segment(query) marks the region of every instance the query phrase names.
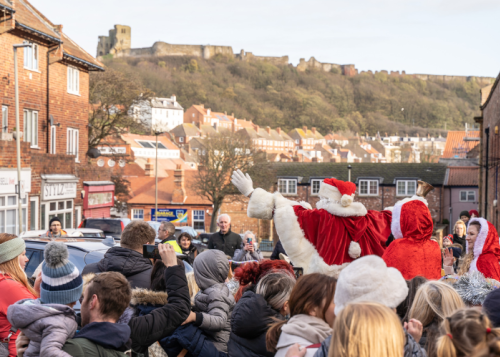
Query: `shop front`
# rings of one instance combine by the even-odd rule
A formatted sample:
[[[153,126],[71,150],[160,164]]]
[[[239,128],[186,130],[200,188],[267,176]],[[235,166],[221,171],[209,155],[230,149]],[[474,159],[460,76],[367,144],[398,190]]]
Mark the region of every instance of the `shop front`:
[[[18,206],[18,196],[16,192],[16,187],[18,178],[16,169],[0,169],[0,233],[18,234],[19,221]],[[27,219],[28,195],[31,190],[31,169],[21,169],[21,180],[25,194],[22,200],[22,231],[26,231]]]
[[[61,222],[63,229],[74,228],[74,201],[77,196],[77,185],[79,180],[76,176],[68,174],[41,174],[42,181],[40,211],[40,227],[43,231],[49,228],[49,222],[53,217],[57,216]]]
[[[115,187],[113,182],[109,181],[83,181],[83,216],[86,218],[107,218],[111,217],[110,210],[114,205],[114,195]]]

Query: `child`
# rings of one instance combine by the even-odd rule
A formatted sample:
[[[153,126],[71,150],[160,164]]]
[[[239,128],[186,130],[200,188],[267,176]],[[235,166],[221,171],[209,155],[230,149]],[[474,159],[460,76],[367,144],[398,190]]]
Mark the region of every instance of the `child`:
[[[71,356],[61,350],[66,341],[74,336],[77,329],[76,315],[72,308],[81,297],[83,281],[80,272],[68,259],[68,251],[65,245],[59,242],[49,242],[46,247],[44,253],[44,261],[42,267],[42,282],[40,288],[40,299],[35,300],[29,299],[21,300],[8,308],[7,318],[14,327],[20,329],[30,341],[29,345],[24,354],[25,357],[46,356],[67,357]]]
[[[487,348],[491,342],[500,337],[500,329],[494,328],[486,315],[475,309],[460,309],[444,320],[440,328],[441,336],[437,342],[437,355],[441,357],[472,356],[475,351]]]

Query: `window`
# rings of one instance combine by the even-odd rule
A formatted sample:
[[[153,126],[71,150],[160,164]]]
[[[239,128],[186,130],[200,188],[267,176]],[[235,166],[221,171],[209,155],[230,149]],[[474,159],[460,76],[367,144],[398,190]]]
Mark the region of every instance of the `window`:
[[[30,110],[24,110],[24,142],[30,142],[32,147],[38,147],[38,112]]]
[[[184,137],[179,137],[179,142],[183,143],[184,141]]]
[[[77,94],[79,94],[79,70],[73,67],[68,67],[67,74],[67,89],[68,93]]]
[[[32,196],[34,197],[30,197],[30,230],[37,230],[38,228],[38,197],[36,196]]]
[[[321,183],[321,180],[311,180],[311,193],[312,195],[316,195],[320,192],[319,191]]]
[[[24,47],[24,68],[32,70],[38,70],[38,45],[33,43],[31,47]]]
[[[297,192],[297,180],[291,179],[279,179],[278,182],[278,189],[280,193],[287,194],[296,194]]]
[[[57,216],[61,222],[62,228],[65,229],[73,228],[73,200],[67,200],[65,201],[54,201],[48,202],[49,212],[48,211],[47,228],[48,226],[48,222],[53,218]]]
[[[475,200],[475,191],[460,191],[460,201],[463,202],[474,202]]]
[[[196,231],[197,230],[205,231],[205,211],[203,210],[193,210],[193,227]]]
[[[295,142],[298,146],[300,144],[300,140],[298,139],[296,139]]]
[[[76,129],[68,128],[67,131],[67,155],[74,155],[76,156],[75,161],[78,161],[79,138],[79,131]]]
[[[379,182],[376,180],[359,180],[359,194],[360,196],[367,195],[378,195],[378,186]]]
[[[0,196],[0,233],[18,234],[19,221],[18,206],[18,196],[14,195],[7,196]],[[27,217],[27,198],[25,197],[22,201],[22,231],[26,231]]]
[[[416,192],[416,181],[414,180],[408,181],[398,180],[397,183],[397,196],[411,196],[415,194]]]
[[[56,152],[56,126],[51,126],[51,145],[50,143],[51,154],[55,154]]]
[[[142,209],[132,209],[132,219],[135,220],[143,220],[144,218],[144,210]]]
[[[8,129],[8,107],[6,106],[2,106],[2,122],[1,120],[2,126],[2,131],[3,133],[7,133]]]

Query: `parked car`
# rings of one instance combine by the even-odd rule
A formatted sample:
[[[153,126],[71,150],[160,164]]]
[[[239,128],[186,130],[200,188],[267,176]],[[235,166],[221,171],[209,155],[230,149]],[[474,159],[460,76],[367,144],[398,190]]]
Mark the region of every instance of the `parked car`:
[[[64,229],[66,232],[68,237],[90,238],[94,238],[103,239],[106,237],[102,230],[98,229],[86,228],[77,228],[75,229]],[[36,230],[32,231],[26,231],[21,233],[20,238],[34,238],[39,237],[43,235],[48,231],[45,230]]]
[[[132,221],[127,218],[87,218],[82,221],[78,228],[91,228],[98,229],[102,230],[105,236],[111,236],[115,239],[120,239],[124,228]]]

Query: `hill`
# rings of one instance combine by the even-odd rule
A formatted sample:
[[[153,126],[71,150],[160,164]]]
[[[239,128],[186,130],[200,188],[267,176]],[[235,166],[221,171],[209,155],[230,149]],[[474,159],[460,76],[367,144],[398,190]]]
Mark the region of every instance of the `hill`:
[[[446,82],[425,81],[409,76],[391,76],[384,73],[364,74],[348,77],[336,73],[317,70],[298,71],[291,65],[276,65],[266,62],[246,62],[219,55],[209,60],[184,57],[105,58],[104,62],[107,67],[136,78],[159,96],[167,97],[174,94],[185,109],[194,104],[203,104],[214,111],[233,113],[239,118],[244,118],[262,126],[280,127],[286,130],[302,126],[315,127],[323,133],[331,131],[351,131],[373,135],[377,132],[393,134],[445,134],[446,130],[462,130],[465,123],[473,123],[473,117],[479,114],[479,85],[475,82],[450,81]]]

